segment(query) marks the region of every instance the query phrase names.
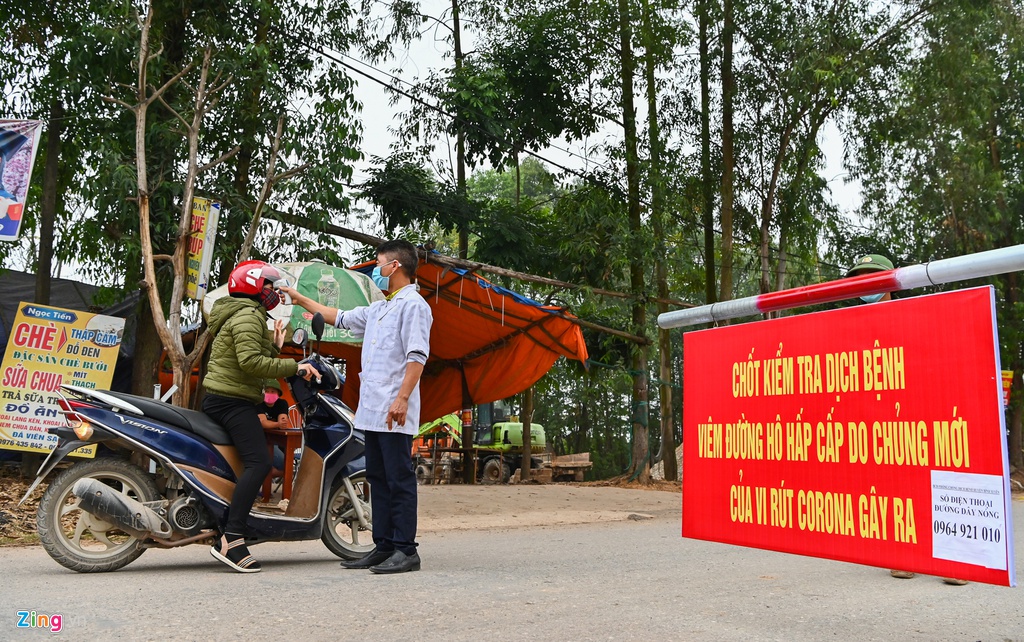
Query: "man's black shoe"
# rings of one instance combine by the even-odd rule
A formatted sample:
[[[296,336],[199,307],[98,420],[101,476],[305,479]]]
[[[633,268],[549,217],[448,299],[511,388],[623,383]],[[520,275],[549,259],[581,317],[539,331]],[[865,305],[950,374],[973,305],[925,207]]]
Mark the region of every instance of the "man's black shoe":
[[[395,551],[380,551],[375,548],[370,553],[357,560],[346,560],[339,562],[342,567],[350,569],[367,569],[388,560]]]
[[[417,553],[408,556],[404,553],[396,550],[384,561],[370,568],[370,572],[378,574],[389,574],[416,571],[420,570],[420,559]]]

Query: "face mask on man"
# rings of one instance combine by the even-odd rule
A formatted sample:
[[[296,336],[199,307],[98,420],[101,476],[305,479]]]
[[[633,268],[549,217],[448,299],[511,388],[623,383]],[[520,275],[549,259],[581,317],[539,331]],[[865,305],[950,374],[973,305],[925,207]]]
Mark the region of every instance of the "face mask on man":
[[[879,301],[886,295],[883,293],[878,293],[880,294],[866,295],[859,298],[865,303],[874,303]]]
[[[280,397],[276,392],[265,392],[264,397],[265,402],[268,406],[272,406]]]
[[[372,272],[371,278],[375,284],[380,290],[385,291],[389,290],[390,280],[390,276],[384,276],[381,274],[382,270],[382,266],[376,266]],[[393,275],[395,270],[396,270],[402,266],[399,262],[396,267],[392,270],[391,275]]]

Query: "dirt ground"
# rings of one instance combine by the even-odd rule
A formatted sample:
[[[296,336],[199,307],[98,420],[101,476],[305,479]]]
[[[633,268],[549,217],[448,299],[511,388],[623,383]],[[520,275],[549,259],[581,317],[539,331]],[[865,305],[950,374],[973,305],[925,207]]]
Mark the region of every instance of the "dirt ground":
[[[498,485],[491,486],[437,485],[419,487],[419,531],[426,532],[479,529],[506,529],[645,519],[678,516],[681,509],[680,485],[656,480],[647,487],[634,483],[611,482]],[[0,546],[32,545],[38,541],[35,531],[35,516],[45,484],[40,486],[23,506],[17,506],[30,482],[20,477],[18,468],[0,465]]]
[[[677,484],[655,482],[648,486],[596,482],[579,484],[528,484],[489,486],[475,485],[440,485],[419,487],[419,530],[425,532],[460,530],[505,529],[647,519],[679,516],[681,511],[681,490]]]

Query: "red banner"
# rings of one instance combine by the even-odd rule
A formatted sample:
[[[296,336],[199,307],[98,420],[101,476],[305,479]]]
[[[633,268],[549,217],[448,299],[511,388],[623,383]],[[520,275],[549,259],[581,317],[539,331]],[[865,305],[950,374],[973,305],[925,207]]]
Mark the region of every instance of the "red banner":
[[[993,289],[983,287],[684,334],[684,391],[683,536],[922,573],[1015,586],[1008,470]]]

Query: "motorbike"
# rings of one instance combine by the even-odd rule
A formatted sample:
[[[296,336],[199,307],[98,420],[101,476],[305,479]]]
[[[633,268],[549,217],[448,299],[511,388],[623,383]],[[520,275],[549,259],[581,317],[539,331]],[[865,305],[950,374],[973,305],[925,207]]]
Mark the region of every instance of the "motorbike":
[[[58,564],[77,572],[105,572],[123,568],[151,548],[174,548],[194,544],[212,545],[219,537],[227,520],[228,507],[242,464],[226,430],[204,414],[135,395],[63,385],[59,403],[67,425],[48,429],[59,441],[40,468],[22,503],[68,454],[83,446],[98,444],[104,455],[75,463],[56,475],[41,497],[36,527],[44,549]],[[343,559],[358,559],[373,549],[369,486],[365,477],[364,434],[355,429],[354,412],[332,394],[344,381],[337,368],[315,350],[307,354],[308,337],[303,329],[296,329],[292,340],[303,348],[303,363],[310,363],[321,376],[307,381],[298,375],[286,379],[303,417],[301,448],[292,495],[285,508],[256,504],[248,516],[246,544],[320,539],[332,553]],[[323,316],[316,314],[311,323],[318,349],[324,326]]]

